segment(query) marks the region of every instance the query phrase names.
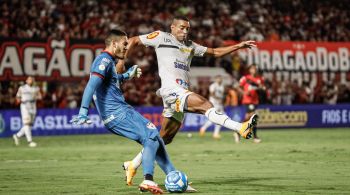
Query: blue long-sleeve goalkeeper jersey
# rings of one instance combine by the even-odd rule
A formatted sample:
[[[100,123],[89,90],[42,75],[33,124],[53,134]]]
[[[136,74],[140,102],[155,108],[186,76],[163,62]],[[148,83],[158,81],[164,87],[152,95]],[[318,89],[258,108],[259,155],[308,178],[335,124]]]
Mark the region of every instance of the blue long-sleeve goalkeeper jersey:
[[[85,90],[81,106],[81,110],[80,112],[84,109],[88,109],[91,100],[92,92],[93,94],[93,98],[98,111],[104,123],[106,124],[115,119],[120,120],[125,119],[126,110],[132,107],[126,103],[121,90],[120,85],[123,80],[123,76],[121,74],[117,74],[115,66],[117,62],[112,56],[112,55],[105,51],[104,51],[99,55],[97,56],[91,66],[90,73],[90,78]]]

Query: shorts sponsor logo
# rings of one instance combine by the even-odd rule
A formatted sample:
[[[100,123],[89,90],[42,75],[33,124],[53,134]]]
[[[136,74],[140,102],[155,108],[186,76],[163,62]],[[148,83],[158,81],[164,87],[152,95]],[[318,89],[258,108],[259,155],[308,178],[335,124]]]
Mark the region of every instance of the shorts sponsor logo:
[[[156,127],[153,123],[149,122],[148,122],[146,126],[148,127],[146,128],[152,129],[156,129]]]
[[[180,96],[176,93],[170,93],[169,96],[173,96],[177,97]]]
[[[176,112],[180,112],[180,107],[181,103],[180,99],[177,98],[175,104],[175,110]]]
[[[116,118],[114,115],[110,115],[107,119],[103,120],[103,123],[106,125],[107,124]]]
[[[159,32],[155,31],[157,32],[153,32],[149,34],[148,34],[146,38],[148,39],[152,39],[158,36],[159,34]]]

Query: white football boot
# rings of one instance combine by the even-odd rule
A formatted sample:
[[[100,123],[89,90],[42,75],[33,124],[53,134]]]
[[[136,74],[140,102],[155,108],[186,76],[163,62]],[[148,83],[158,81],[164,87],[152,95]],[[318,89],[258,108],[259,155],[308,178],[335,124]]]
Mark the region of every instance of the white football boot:
[[[144,180],[139,186],[139,190],[142,192],[147,192],[147,191],[153,194],[162,194],[164,193],[162,189],[158,187],[158,186],[154,181],[148,180]]]
[[[191,184],[189,184],[185,192],[188,193],[194,193],[198,191],[189,185]]]
[[[33,142],[31,142],[27,145],[32,148],[36,147],[38,145],[36,143],[32,141]]]
[[[11,137],[13,137],[14,142],[17,147],[20,143],[19,137],[15,134]]]

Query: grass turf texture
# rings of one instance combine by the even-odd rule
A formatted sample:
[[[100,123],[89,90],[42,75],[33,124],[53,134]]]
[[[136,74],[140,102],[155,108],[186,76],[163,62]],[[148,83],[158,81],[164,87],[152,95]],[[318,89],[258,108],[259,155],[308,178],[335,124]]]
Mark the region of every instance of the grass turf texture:
[[[186,133],[179,133],[173,143],[168,146],[168,151],[172,160],[177,168],[187,174],[194,187],[201,191],[196,194],[341,194],[350,194],[350,129],[330,129],[326,130],[310,129],[300,129],[298,130],[261,130],[260,134],[263,142],[255,145],[251,140],[244,140],[239,144],[234,143],[231,133],[224,132],[220,141],[213,140],[209,131],[204,138],[200,138],[197,133],[193,133],[193,138],[188,138]],[[28,148],[23,138],[20,147],[15,147],[11,139],[0,139],[0,194],[97,194],[140,194],[136,186],[142,181],[142,170],[140,169],[132,187],[126,186],[124,180],[124,172],[121,167],[122,162],[132,158],[141,148],[138,144],[115,135],[102,135],[67,136],[51,137],[34,137],[40,147],[34,148]],[[164,188],[164,180],[165,176],[158,167],[154,179]]]

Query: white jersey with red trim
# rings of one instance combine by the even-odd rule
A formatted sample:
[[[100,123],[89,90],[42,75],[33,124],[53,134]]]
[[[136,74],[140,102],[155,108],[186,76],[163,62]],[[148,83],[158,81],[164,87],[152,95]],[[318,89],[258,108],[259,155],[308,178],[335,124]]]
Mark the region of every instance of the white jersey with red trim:
[[[207,50],[207,48],[191,41],[186,41],[186,43],[182,43],[177,40],[172,34],[160,31],[156,31],[149,34],[141,35],[139,37],[142,43],[146,46],[150,46],[155,48],[158,63],[159,75],[161,79],[161,88],[167,88],[180,87],[185,89],[189,89],[189,75],[190,67],[193,56],[198,56],[202,57]]]

